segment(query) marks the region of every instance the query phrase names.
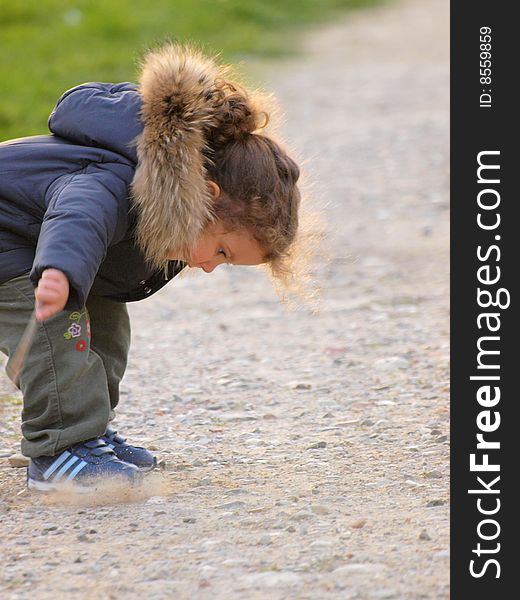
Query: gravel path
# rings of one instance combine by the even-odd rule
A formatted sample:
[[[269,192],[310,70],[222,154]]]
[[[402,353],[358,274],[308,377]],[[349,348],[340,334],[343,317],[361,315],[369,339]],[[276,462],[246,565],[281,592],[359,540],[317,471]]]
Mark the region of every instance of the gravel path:
[[[17,450],[19,398],[4,376],[0,377],[0,598],[5,599],[210,599],[443,599],[449,597],[448,229],[448,4],[447,0],[399,0],[388,6],[357,13],[306,38],[304,57],[273,66],[256,65],[274,87],[287,114],[285,135],[306,159],[319,195],[329,204],[331,260],[318,274],[323,291],[320,314],[283,309],[262,272],[251,268],[220,268],[210,277],[202,273],[180,279],[148,301],[131,305],[134,342],[117,424],[132,439],[155,448],[164,470],[151,478],[144,497],[126,502],[111,498],[60,503],[24,492],[24,470],[10,467],[6,458]]]

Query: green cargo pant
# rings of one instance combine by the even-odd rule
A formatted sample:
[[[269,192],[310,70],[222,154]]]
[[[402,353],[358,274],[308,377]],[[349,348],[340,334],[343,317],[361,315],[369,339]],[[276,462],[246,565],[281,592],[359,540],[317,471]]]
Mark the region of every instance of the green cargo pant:
[[[125,304],[98,297],[89,297],[85,307],[79,311],[63,311],[39,325],[31,349],[26,358],[20,375],[19,386],[23,394],[22,431],[22,453],[29,457],[52,456],[71,445],[103,434],[113,411],[119,401],[119,384],[125,371],[130,343],[130,324]],[[34,288],[27,273],[0,285],[0,350],[12,358],[34,307]]]

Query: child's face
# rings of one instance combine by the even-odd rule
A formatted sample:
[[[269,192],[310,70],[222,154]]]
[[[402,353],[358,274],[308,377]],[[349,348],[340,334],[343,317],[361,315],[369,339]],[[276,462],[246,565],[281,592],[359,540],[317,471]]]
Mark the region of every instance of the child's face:
[[[221,222],[217,222],[208,225],[188,257],[180,258],[187,262],[190,267],[203,269],[206,273],[210,273],[218,266],[224,263],[238,265],[257,265],[265,262],[263,250],[259,244],[246,230],[232,231],[227,231]],[[180,259],[179,257],[169,255],[169,259]]]

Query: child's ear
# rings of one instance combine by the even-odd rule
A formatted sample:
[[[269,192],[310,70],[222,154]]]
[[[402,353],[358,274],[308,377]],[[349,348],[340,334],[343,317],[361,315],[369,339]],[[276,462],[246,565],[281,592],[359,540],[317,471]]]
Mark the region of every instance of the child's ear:
[[[213,200],[217,200],[219,198],[221,190],[217,183],[211,180],[208,180],[207,185],[208,185],[208,189]]]

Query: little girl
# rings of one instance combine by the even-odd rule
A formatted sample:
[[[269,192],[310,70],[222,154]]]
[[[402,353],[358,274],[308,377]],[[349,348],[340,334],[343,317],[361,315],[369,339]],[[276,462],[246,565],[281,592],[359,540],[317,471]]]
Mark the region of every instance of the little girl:
[[[22,416],[22,452],[29,457],[28,487],[47,491],[67,480],[85,488],[100,478],[122,477],[132,481],[155,466],[155,458],[145,449],[131,445],[108,425],[119,400],[119,385],[126,367],[131,331],[125,302],[144,299],[156,292],[188,265],[209,272],[222,263],[245,265],[268,263],[276,277],[286,272],[298,226],[298,167],[272,138],[256,133],[268,120],[254,95],[229,79],[227,68],[187,47],[169,44],[146,55],[139,85],[88,83],[69,90],[61,97],[48,122],[53,135],[24,138],[0,143],[0,350],[12,358],[35,306],[38,329],[17,382],[25,398]]]

